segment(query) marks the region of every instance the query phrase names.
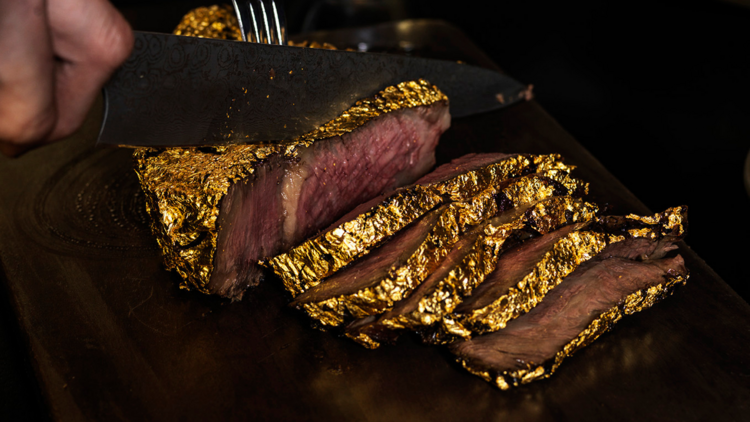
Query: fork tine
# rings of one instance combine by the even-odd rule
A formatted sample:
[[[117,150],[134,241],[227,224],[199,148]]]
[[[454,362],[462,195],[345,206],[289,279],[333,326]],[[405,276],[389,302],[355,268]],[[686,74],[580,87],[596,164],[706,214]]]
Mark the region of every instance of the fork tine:
[[[242,33],[243,41],[272,44],[286,44],[286,23],[283,8],[278,0],[241,0],[245,7],[240,7],[237,0],[232,0],[233,5],[238,18],[240,29]]]
[[[265,3],[263,0],[257,0],[257,4],[259,4],[262,18],[262,23],[261,32],[263,33],[261,42],[268,44],[272,44],[272,32],[270,31],[268,15],[269,11],[266,10]]]
[[[274,39],[275,43],[282,45],[286,45],[286,22],[283,7],[280,6],[276,0],[270,0],[270,4],[273,15],[273,22],[275,29],[275,35]]]
[[[238,23],[242,38],[242,41],[248,41],[246,31],[244,24],[245,23],[245,19],[237,2],[237,0],[232,0],[234,10],[237,17]]]
[[[260,16],[265,14],[259,8],[257,3],[253,2],[252,0],[248,0],[246,3],[249,10],[249,22],[251,29],[248,33],[248,37],[247,41],[251,42],[262,43],[267,43],[265,35],[266,34],[260,24]]]

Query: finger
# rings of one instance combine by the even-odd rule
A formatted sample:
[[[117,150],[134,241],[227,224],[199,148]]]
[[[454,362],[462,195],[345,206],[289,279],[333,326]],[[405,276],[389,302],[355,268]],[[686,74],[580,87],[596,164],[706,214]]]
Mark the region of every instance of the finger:
[[[20,145],[15,144],[11,143],[0,143],[0,154],[10,157],[15,157],[21,154],[31,148],[30,146]]]
[[[48,9],[51,28],[53,49],[59,60],[56,71],[56,100],[59,113],[57,123],[50,136],[52,138],[60,138],[71,134],[80,126],[99,91],[111,74],[129,56],[133,43],[133,35],[130,26],[118,11],[106,0],[49,0]]]
[[[0,151],[8,155],[16,155],[45,139],[53,128],[56,118],[56,112],[54,98],[54,63],[50,36],[47,26],[47,14],[44,0],[27,0],[25,1],[0,1]]]

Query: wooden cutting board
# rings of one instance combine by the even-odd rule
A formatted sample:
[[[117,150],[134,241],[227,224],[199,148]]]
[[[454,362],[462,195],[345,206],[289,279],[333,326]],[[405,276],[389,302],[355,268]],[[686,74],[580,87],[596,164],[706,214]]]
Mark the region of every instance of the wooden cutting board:
[[[750,415],[750,308],[686,244],[679,247],[692,274],[688,284],[655,308],[624,319],[614,330],[566,361],[552,378],[504,392],[461,369],[442,348],[424,346],[406,335],[397,345],[369,351],[350,341],[313,329],[303,315],[286,307],[288,299],[277,279],[271,277],[237,304],[177,289],[178,275],[164,270],[154,241],[148,230],[143,197],[135,176],[129,149],[94,149],[101,113],[93,113],[82,131],[68,140],[33,151],[16,160],[0,159],[0,260],[16,312],[50,413],[56,420],[309,420],[313,421],[558,420],[740,420]],[[437,158],[441,163],[470,152],[560,153],[579,168],[574,174],[592,183],[590,199],[610,205],[612,213],[650,212],[533,100],[504,110],[457,120],[441,140]],[[458,29],[437,21],[408,21],[370,28],[314,34],[307,39],[325,40],[343,46],[366,42],[372,47],[390,48],[404,41],[423,54],[495,67]],[[662,163],[644,152],[643,162],[632,163],[636,172]],[[668,182],[654,184],[654,189],[668,189]]]

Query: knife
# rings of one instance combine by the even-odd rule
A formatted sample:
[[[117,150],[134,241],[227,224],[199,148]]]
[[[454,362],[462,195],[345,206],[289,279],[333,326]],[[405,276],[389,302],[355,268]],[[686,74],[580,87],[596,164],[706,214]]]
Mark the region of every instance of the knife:
[[[448,96],[451,116],[460,117],[492,110],[509,105],[530,96],[529,89],[506,75],[487,69],[449,61],[385,54],[295,47],[201,38],[135,31],[135,42],[132,54],[104,87],[104,117],[97,144],[128,146],[195,146],[266,142],[291,139],[315,129],[338,116],[360,99],[373,96],[386,87],[421,78],[435,85]]]

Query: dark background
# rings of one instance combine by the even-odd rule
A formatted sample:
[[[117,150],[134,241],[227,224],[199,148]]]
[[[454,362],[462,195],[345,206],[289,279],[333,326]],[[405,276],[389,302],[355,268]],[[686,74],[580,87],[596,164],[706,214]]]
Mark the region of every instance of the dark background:
[[[441,18],[459,27],[513,77],[535,86],[536,100],[654,212],[683,203],[689,206],[691,225],[687,242],[746,302],[750,297],[750,268],[744,262],[748,249],[744,241],[750,234],[750,198],[743,183],[743,167],[750,148],[750,63],[750,2],[692,1],[639,0],[627,2],[578,1],[574,3],[533,0],[520,2],[459,2],[382,0],[334,1],[287,0],[286,5],[288,24],[291,33],[411,18]],[[4,287],[0,297],[0,421],[45,419],[46,415]],[[119,0],[113,2],[136,29],[169,32],[190,8],[211,4],[204,0],[171,1]]]

